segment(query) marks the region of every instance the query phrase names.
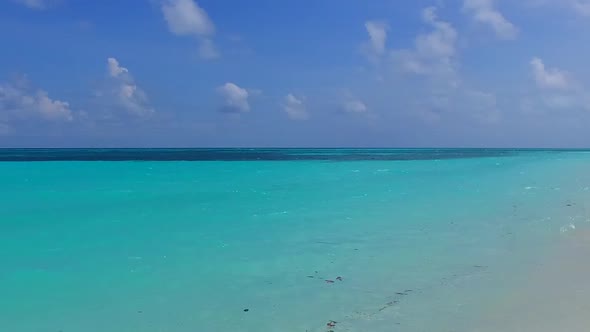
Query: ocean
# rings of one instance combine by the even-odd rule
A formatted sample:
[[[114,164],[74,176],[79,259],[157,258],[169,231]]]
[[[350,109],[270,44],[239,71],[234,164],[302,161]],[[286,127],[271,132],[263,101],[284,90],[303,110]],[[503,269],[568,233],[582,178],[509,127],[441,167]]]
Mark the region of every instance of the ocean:
[[[589,226],[590,150],[457,149],[0,149],[0,332],[207,332],[424,331],[457,332],[488,331],[492,312],[532,279],[533,272],[565,242]]]

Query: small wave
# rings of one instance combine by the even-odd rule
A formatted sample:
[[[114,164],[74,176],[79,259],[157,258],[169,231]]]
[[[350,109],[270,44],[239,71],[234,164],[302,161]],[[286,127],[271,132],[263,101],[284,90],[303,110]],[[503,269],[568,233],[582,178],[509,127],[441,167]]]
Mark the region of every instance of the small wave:
[[[569,223],[571,224],[564,226],[560,228],[560,232],[562,233],[566,233],[566,232],[575,230],[576,228],[576,227],[573,223]]]

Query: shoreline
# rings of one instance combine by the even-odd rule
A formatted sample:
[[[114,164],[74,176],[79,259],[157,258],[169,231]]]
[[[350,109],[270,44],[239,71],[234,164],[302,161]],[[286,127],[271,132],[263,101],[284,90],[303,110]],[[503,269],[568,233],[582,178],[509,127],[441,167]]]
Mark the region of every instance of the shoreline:
[[[479,332],[511,331],[523,332],[586,331],[590,326],[590,282],[590,264],[585,264],[590,258],[590,230],[586,229],[565,233],[549,251],[548,257],[521,276],[518,282],[514,282],[493,301],[489,305],[484,307],[484,312],[475,325],[468,331]]]

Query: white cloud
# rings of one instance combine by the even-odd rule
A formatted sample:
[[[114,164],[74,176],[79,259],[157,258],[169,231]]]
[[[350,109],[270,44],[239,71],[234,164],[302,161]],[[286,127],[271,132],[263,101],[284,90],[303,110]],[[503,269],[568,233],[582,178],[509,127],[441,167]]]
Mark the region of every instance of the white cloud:
[[[42,10],[43,9],[47,8],[48,5],[46,0],[13,0],[28,7],[32,9]]]
[[[71,121],[73,118],[68,102],[51,99],[46,91],[40,89],[33,91],[25,86],[9,84],[2,84],[0,87],[0,111],[5,112],[10,112],[19,117],[23,117],[38,116],[48,120],[60,120]]]
[[[200,7],[197,3],[191,0],[167,0],[162,3],[162,10],[171,32],[178,35],[191,35],[208,37],[214,34],[215,28],[204,9]]]
[[[590,110],[590,95],[580,90],[576,91],[568,91],[566,92],[562,91],[555,93],[545,94],[547,93],[530,95],[523,98],[521,102],[521,110],[525,113],[531,114],[558,111],[569,112],[574,111],[586,111]]]
[[[56,122],[70,122],[74,118],[68,102],[51,99],[46,91],[39,89],[31,89],[28,85],[26,81],[23,80],[15,83],[0,84],[0,133],[7,134],[13,131],[11,124],[13,122],[35,120],[40,120]]]
[[[454,74],[453,58],[456,53],[456,44],[458,36],[456,31],[450,23],[438,19],[436,13],[436,8],[429,7],[423,10],[422,16],[424,22],[430,25],[434,29],[430,33],[418,35],[415,40],[415,45],[414,49],[396,50],[392,53],[394,61],[400,66],[402,70],[413,73],[425,75],[432,74]]]
[[[368,109],[364,102],[360,100],[356,99],[351,99],[344,101],[342,105],[342,110],[347,113],[361,114],[369,112],[368,111]]]
[[[296,120],[305,120],[309,119],[309,114],[307,111],[304,103],[305,99],[304,97],[297,98],[297,97],[290,93],[284,99],[283,109],[291,119]]]
[[[564,94],[556,94],[542,97],[542,100],[545,105],[551,108],[558,109],[567,109],[572,108],[577,106],[580,100],[576,96]]]
[[[446,119],[461,119],[461,121],[472,121],[476,123],[484,124],[488,125],[497,123],[501,120],[502,115],[498,108],[497,98],[495,94],[470,88],[471,87],[457,86],[459,87],[428,91],[423,93],[419,93],[420,97],[415,104],[415,114],[427,122],[436,122]]]
[[[36,95],[33,99],[33,106],[38,108],[40,114],[47,119],[56,120],[63,120],[70,121],[73,119],[71,111],[68,102],[50,99],[46,91],[38,90]]]
[[[128,73],[128,69],[120,66],[118,61],[114,58],[107,58],[108,68],[110,76],[115,78],[118,77],[123,74]]]
[[[572,83],[568,76],[566,72],[556,68],[547,69],[543,61],[540,58],[536,57],[531,60],[530,64],[532,68],[534,78],[538,86],[542,88],[555,89],[567,89],[571,87]]]
[[[378,21],[368,21],[365,23],[365,27],[369,36],[369,40],[362,45],[361,49],[369,59],[374,61],[384,54],[386,50],[386,43],[389,27],[386,22]]]
[[[248,100],[249,96],[249,92],[245,89],[240,87],[233,83],[228,82],[218,88],[218,91],[224,100],[224,105],[222,111],[233,113],[242,113],[250,111],[250,106]]]
[[[215,33],[215,27],[204,9],[198,5],[198,3],[192,0],[163,0],[161,7],[164,17],[168,25],[169,30],[174,34],[181,36],[193,36],[198,38],[200,44],[199,49],[199,55],[204,59],[210,59],[217,58],[219,55],[211,39]]]
[[[155,111],[149,105],[147,96],[143,90],[136,85],[132,76],[127,68],[121,66],[115,58],[111,57],[107,59],[107,67],[109,75],[112,79],[113,87],[110,96],[114,98],[115,103],[131,114],[142,117],[152,115]]]
[[[423,10],[423,20],[434,27],[434,31],[429,34],[419,36],[416,41],[416,46],[418,53],[425,56],[438,57],[450,57],[455,55],[456,48],[455,45],[457,37],[457,33],[450,23],[439,21],[436,12],[436,8],[430,7]]]
[[[464,0],[464,10],[473,15],[474,20],[480,23],[488,25],[492,28],[498,37],[504,39],[515,39],[519,32],[516,26],[505,18],[503,14],[494,7],[494,0]]]
[[[214,43],[209,39],[202,39],[199,46],[199,56],[204,59],[208,60],[210,59],[214,59],[219,57],[219,54],[215,47]]]
[[[455,118],[459,117],[482,123],[490,124],[498,122],[501,118],[501,114],[498,109],[496,95],[474,89],[463,83],[458,71],[457,46],[459,34],[452,24],[438,18],[436,7],[429,7],[422,10],[422,21],[431,28],[429,32],[418,34],[414,41],[414,47],[409,49],[393,50],[391,53],[395,66],[404,72],[415,74],[420,79],[408,81],[414,87],[408,96],[408,102],[415,106],[410,108],[413,114],[429,122],[438,121],[446,117]]]
[[[532,73],[535,80],[536,84],[540,89],[532,95],[527,96],[522,106],[523,111],[527,113],[542,112],[546,110],[573,111],[586,110],[590,110],[590,95],[584,87],[573,79],[573,77],[566,71],[556,68],[547,68],[542,59],[535,57],[530,62]]]
[[[590,16],[590,1],[586,0],[572,0],[571,3],[572,8],[579,14],[585,16]]]
[[[535,7],[546,6],[553,6],[557,8],[566,8],[571,10],[577,14],[586,17],[590,17],[590,0],[528,0],[527,3],[528,4]]]

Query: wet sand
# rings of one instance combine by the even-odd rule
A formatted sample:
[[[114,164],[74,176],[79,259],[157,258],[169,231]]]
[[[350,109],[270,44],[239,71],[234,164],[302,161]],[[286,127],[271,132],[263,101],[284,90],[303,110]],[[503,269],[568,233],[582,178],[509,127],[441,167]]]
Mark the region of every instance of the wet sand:
[[[476,332],[546,332],[565,331],[570,332],[590,330],[590,230],[564,233],[556,246],[555,250],[527,273],[504,294],[498,297],[471,331]]]

